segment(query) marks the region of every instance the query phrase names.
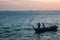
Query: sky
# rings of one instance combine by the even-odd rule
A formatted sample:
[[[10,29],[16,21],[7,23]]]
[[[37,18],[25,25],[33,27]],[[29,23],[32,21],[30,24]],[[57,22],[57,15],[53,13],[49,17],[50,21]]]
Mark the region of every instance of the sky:
[[[0,11],[10,10],[15,11],[30,10],[60,10],[60,0],[0,0]]]

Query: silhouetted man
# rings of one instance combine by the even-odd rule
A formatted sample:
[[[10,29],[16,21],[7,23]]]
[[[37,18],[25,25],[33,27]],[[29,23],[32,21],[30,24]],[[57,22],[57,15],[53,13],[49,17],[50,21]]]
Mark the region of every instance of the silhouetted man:
[[[43,24],[42,22],[43,28],[45,28],[44,22]]]
[[[38,30],[40,27],[40,23],[36,24],[38,25]]]

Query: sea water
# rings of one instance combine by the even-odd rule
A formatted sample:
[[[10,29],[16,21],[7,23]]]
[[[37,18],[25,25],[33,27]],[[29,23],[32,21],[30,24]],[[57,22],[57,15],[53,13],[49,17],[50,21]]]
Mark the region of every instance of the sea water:
[[[60,12],[58,11],[55,12],[55,11],[50,12],[52,11],[43,11],[37,12],[23,11],[0,11],[0,40],[60,40],[60,27],[59,29],[60,25]],[[47,27],[51,25],[55,25],[59,26],[58,29],[58,31],[54,31],[41,33],[35,33],[35,31],[34,31],[32,26],[31,25],[33,25],[35,27],[37,27],[37,23],[39,23],[37,22],[44,23],[46,27]],[[42,24],[41,27],[43,28]]]

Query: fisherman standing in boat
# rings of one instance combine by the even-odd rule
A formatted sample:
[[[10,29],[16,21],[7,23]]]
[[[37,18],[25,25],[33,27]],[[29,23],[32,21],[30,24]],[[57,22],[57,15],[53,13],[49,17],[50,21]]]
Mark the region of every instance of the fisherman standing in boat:
[[[42,25],[44,29],[45,27],[44,23],[43,22]]]
[[[38,27],[38,29],[40,29],[40,25],[41,25],[38,21],[38,25],[37,23]]]

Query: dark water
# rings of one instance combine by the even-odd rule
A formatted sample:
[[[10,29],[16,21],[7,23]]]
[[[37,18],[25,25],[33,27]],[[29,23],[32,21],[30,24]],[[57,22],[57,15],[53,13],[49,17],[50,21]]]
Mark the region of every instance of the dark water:
[[[34,32],[34,31],[31,25],[34,25],[36,27],[38,22],[39,22],[43,23],[41,22],[45,23],[46,28],[47,26],[56,24],[56,25],[60,26],[60,12],[0,12],[0,40],[60,40],[60,28],[58,28],[58,31],[54,32],[46,32],[38,34]]]

